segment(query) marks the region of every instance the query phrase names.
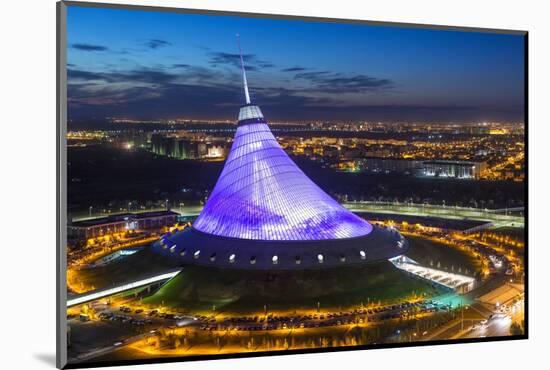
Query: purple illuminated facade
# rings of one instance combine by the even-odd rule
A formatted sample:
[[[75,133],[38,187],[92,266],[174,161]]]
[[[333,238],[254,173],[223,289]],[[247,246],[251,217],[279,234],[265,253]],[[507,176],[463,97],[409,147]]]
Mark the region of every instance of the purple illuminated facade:
[[[403,254],[408,248],[408,243],[397,231],[375,227],[343,207],[308,178],[281,148],[268,126],[259,107],[251,104],[243,65],[243,80],[246,104],[240,108],[237,129],[232,147],[220,176],[205,206],[193,226],[175,234],[166,234],[155,246],[156,251],[179,259],[183,264],[193,264],[244,269],[296,269],[330,267],[384,260]]]
[[[239,124],[232,147],[222,172],[215,187],[204,208],[194,225],[197,230],[214,235],[233,238],[260,240],[318,240],[351,238],[364,236],[371,232],[372,226],[368,223],[343,207],[310,180],[289,157],[279,145],[263,118],[256,115],[259,122],[243,123]]]

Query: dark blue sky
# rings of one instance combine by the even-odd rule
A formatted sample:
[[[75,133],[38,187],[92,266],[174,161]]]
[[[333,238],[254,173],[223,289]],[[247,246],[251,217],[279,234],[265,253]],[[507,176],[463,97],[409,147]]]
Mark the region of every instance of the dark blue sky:
[[[244,99],[241,87],[235,34],[240,32],[253,102],[261,106],[268,120],[311,120],[451,121],[456,122],[489,121],[523,121],[524,43],[522,36],[402,28],[394,27],[261,19],[124,10],[83,8],[70,6],[68,12],[68,81],[69,119],[101,118],[108,116],[134,118],[235,118]]]

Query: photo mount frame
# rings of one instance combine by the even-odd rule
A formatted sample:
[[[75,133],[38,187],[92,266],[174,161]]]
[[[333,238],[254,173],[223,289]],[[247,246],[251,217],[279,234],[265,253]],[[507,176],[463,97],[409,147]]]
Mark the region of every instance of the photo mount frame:
[[[367,20],[245,12],[169,7],[73,1],[61,1],[56,4],[57,25],[56,30],[57,41],[56,82],[56,145],[57,149],[56,158],[56,227],[57,231],[56,268],[56,367],[62,369],[164,363],[271,356],[364,350],[388,348],[422,347],[424,346],[521,340],[529,338],[529,200],[528,196],[529,182],[529,103],[529,52],[528,31],[521,30],[468,27],[411,23],[375,21]],[[424,342],[390,343],[306,349],[296,349],[243,353],[204,355],[196,355],[177,357],[94,362],[90,361],[80,364],[67,364],[67,320],[66,313],[67,291],[66,275],[67,265],[66,255],[67,251],[67,149],[66,141],[67,123],[67,8],[72,6],[91,8],[103,8],[152,12],[159,12],[229,16],[279,20],[294,20],[308,22],[324,22],[329,23],[386,26],[467,32],[477,32],[513,35],[518,35],[524,37],[524,113],[525,135],[525,179],[524,183],[525,221],[524,232],[525,248],[524,252],[525,268],[525,332],[521,335],[467,339],[449,339]]]

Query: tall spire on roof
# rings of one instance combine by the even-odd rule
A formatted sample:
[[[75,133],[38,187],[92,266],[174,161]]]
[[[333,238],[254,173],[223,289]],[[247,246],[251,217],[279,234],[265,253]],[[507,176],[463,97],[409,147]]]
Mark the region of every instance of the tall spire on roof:
[[[247,81],[246,74],[242,52],[240,42],[240,38],[239,34],[236,34],[238,47],[239,51],[241,66],[243,78],[243,83],[245,94],[246,104],[251,104]]]
[[[243,56],[237,36],[246,100],[246,105],[240,108],[234,140],[220,176],[203,209],[193,225],[194,229],[204,233],[224,237],[238,239],[272,241],[329,240],[363,237],[372,232],[372,225],[346,209],[309,179],[280,146],[270,129],[259,107],[250,103]]]

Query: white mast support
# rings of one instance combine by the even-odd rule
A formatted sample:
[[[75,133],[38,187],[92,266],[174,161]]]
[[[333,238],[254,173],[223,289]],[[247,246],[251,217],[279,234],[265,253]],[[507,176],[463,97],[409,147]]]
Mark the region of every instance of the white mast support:
[[[236,35],[237,39],[238,47],[239,51],[241,66],[243,78],[243,82],[245,94],[246,104],[251,104],[247,81],[246,74],[242,52],[240,43],[240,39],[239,34]]]

